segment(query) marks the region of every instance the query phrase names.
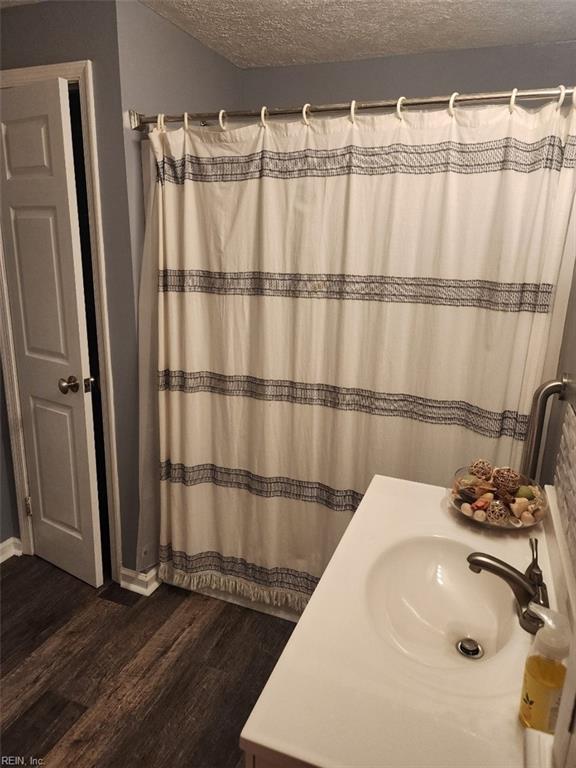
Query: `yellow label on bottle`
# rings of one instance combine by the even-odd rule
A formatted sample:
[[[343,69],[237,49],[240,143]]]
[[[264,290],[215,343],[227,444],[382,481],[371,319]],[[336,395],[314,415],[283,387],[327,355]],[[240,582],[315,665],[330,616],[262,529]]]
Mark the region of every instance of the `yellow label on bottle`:
[[[548,733],[554,733],[566,671],[565,665],[558,661],[535,655],[528,658],[526,665],[520,705],[520,720],[524,726]]]

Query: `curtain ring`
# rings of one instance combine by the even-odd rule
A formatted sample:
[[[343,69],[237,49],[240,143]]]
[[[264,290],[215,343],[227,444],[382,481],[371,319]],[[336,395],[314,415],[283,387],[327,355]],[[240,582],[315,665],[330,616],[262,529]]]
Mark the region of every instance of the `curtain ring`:
[[[403,121],[402,108],[402,104],[406,101],[406,97],[402,96],[398,99],[396,106],[396,110],[397,116],[399,120]]]
[[[184,112],[183,117],[183,121],[185,130],[189,130],[188,113],[186,112]]]
[[[576,108],[576,84],[574,87],[573,85],[572,100],[572,107],[575,108]]]
[[[261,107],[260,119],[261,127],[266,128],[267,128],[267,117],[268,111],[266,106]]]
[[[225,122],[226,112],[224,109],[221,109],[218,114],[218,120],[221,130],[226,130],[226,126]]]
[[[350,104],[350,119],[352,123],[355,123],[355,118],[356,104],[356,100],[352,100]]]
[[[454,108],[454,104],[456,97],[460,95],[459,94],[458,92],[455,92],[450,96],[448,108],[448,112],[450,117],[453,118],[455,113]]]
[[[306,126],[310,126],[310,120],[308,116],[308,113],[311,105],[310,103],[306,103],[303,107],[302,112],[302,117],[304,122]]]
[[[560,110],[563,104],[565,97],[566,91],[566,87],[563,85],[559,85],[558,87],[560,90],[560,96],[557,103],[557,110]]]
[[[515,108],[515,104],[518,92],[518,88],[514,88],[512,91],[510,100],[509,105],[509,111],[511,115],[513,113]]]
[[[158,113],[157,120],[157,130],[160,131],[165,131],[165,124],[164,117],[165,117],[164,113]]]

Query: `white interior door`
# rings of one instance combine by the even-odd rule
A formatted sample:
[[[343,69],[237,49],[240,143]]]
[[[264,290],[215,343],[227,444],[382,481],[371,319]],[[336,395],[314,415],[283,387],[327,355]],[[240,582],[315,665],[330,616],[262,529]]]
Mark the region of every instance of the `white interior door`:
[[[58,78],[35,84],[2,89],[1,124],[2,227],[30,491],[35,553],[95,587],[103,583],[91,394],[84,392],[84,379],[90,376],[67,80]]]

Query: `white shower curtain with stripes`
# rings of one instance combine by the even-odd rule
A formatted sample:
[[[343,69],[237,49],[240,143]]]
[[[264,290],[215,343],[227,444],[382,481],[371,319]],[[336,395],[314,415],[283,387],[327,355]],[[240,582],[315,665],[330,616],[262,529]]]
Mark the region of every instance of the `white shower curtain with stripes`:
[[[261,123],[229,128],[153,130],[150,137],[157,169],[148,217],[146,258],[153,267],[157,293],[157,335],[151,357],[157,376],[160,448],[142,448],[142,485],[160,485],[160,578],[190,589],[210,588],[297,610],[303,609],[374,473],[440,485],[448,484],[454,469],[478,457],[518,467],[532,393],[546,375],[554,375],[574,260],[574,209],[576,149],[576,109],[549,104],[536,110],[491,106],[445,110],[376,115]]]

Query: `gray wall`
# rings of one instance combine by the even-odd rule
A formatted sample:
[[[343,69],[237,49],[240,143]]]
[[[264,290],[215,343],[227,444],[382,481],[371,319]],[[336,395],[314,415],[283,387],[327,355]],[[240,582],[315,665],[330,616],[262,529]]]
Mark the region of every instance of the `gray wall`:
[[[0,542],[10,538],[19,536],[19,528],[13,470],[9,439],[8,422],[2,374],[0,367]]]
[[[446,94],[458,91],[508,90],[514,88],[555,86],[560,83],[570,85],[576,81],[576,42],[476,49],[400,56],[352,62],[245,70],[244,85],[245,102],[249,106],[299,105],[306,102],[319,103],[338,101],[377,99]]]
[[[104,240],[105,246],[113,375],[116,404],[116,423],[121,509],[124,538],[124,563],[131,563],[130,534],[135,527],[138,512],[137,451],[137,409],[134,395],[137,385],[136,323],[134,311],[133,286],[128,219],[128,204],[122,127],[116,16],[116,4],[107,0],[95,2],[51,2],[5,8],[1,14],[1,67],[5,69],[88,59],[93,61]]]

